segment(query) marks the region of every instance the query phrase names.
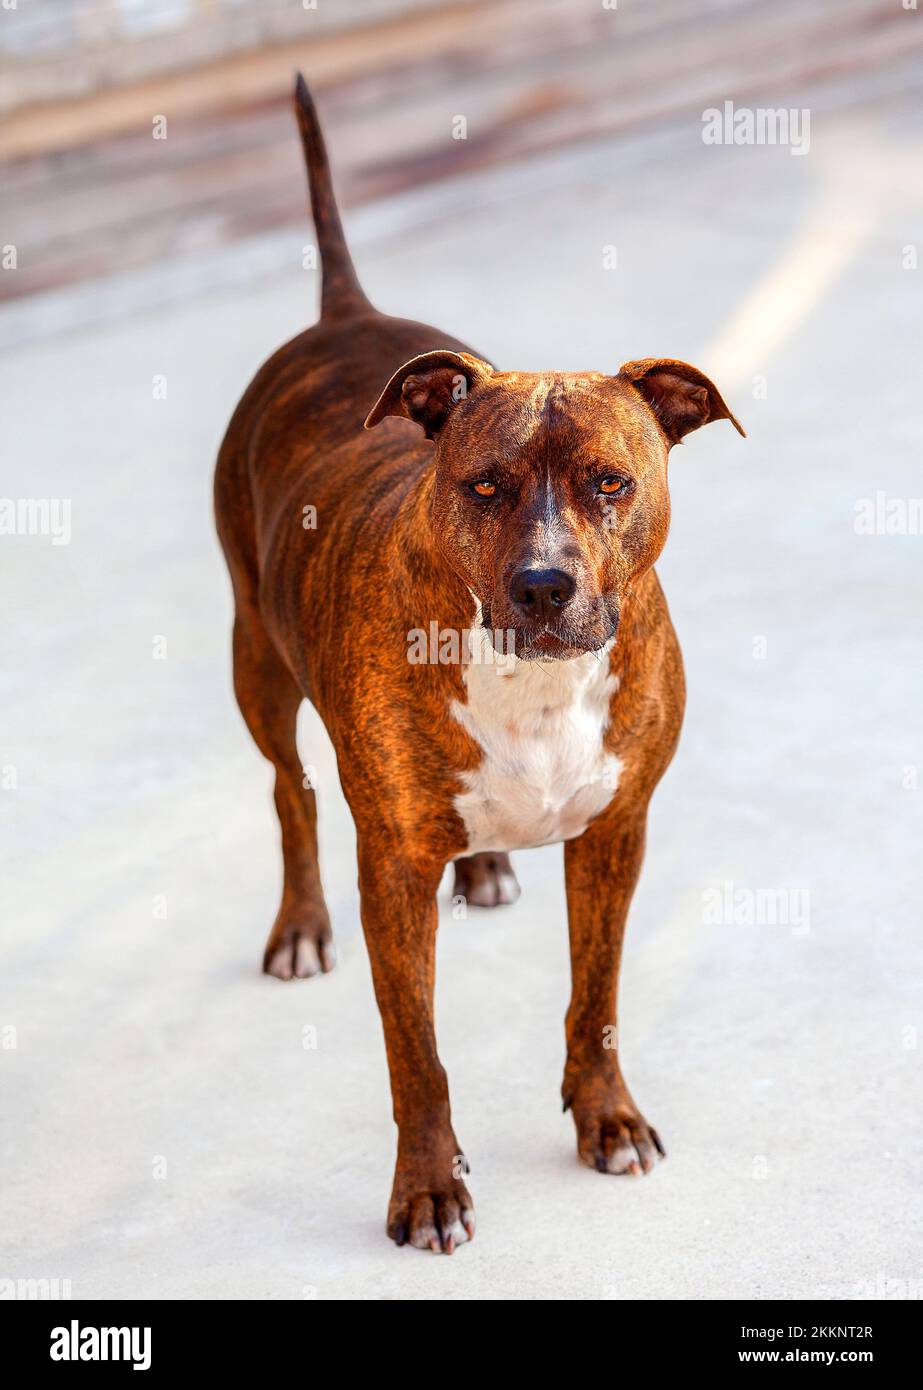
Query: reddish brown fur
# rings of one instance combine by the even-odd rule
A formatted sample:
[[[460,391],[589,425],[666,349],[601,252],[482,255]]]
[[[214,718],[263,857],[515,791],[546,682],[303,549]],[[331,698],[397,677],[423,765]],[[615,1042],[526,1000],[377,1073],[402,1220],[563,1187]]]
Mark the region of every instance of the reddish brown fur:
[[[244,717],[260,749],[274,764],[285,868],[283,899],[266,948],[266,964],[285,976],[332,968],[332,945],[317,863],[314,792],[303,788],[294,725],[301,698],[311,699],[330,733],[357,832],[362,917],[384,1029],[399,1138],[388,1230],[394,1239],[452,1251],[459,1220],[473,1234],[473,1214],[451,1121],[446,1077],[437,1055],[432,1013],[437,889],[446,862],[457,860],[457,886],[483,882],[506,856],[466,856],[466,831],[454,807],[461,772],[476,769],[483,751],[448,713],[451,700],[467,698],[459,665],[407,663],[407,634],[432,623],[461,632],[471,627],[474,588],[497,628],[512,625],[538,656],[601,648],[616,623],[619,637],[607,659],[619,680],[605,741],[624,763],[618,791],[603,814],[564,848],[573,981],[562,1096],[574,1114],[580,1158],[606,1171],[649,1171],[662,1148],[627,1091],[606,1031],[615,1025],[618,970],[628,906],[641,863],[648,801],[676,746],[685,701],[681,657],[653,565],[668,532],[666,461],[669,445],[696,424],[731,415],[713,386],[694,369],[672,361],[630,364],[617,376],[558,377],[538,392],[536,375],[496,373],[461,344],[426,326],[382,316],[364,299],[342,238],[317,120],[305,88],[299,86],[296,103],[311,174],[314,211],[325,270],[322,321],[278,351],[259,371],[233,416],[219,456],[215,488],[217,525],[233,581],[235,688]],[[573,613],[556,635],[536,634],[509,607],[510,575],[531,557],[542,498],[536,488],[554,471],[557,545],[578,578]],[[601,527],[593,480],[599,461],[615,457],[631,476],[633,493],[617,503],[612,527]],[[472,503],[466,484],[487,458],[504,474],[504,489],[494,510]],[[316,507],[317,530],[303,529],[304,508]],[[456,402],[450,389],[462,374],[466,394]]]

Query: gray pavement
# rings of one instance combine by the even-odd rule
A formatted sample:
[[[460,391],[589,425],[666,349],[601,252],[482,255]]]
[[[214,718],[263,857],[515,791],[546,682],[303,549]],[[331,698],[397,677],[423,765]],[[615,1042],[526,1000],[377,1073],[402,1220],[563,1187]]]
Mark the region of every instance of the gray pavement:
[[[229,412],[258,362],[313,316],[313,277],[297,268],[6,352],[4,359],[3,496],[72,499],[70,544],[44,536],[3,536],[2,973],[0,980],[0,1277],[69,1279],[73,1296],[544,1299],[921,1296],[921,957],[919,911],[923,536],[856,533],[856,502],[920,498],[921,270],[903,268],[923,223],[923,126],[901,87],[871,92],[864,107],[815,107],[810,155],[779,148],[707,147],[689,125],[466,181],[440,199],[388,206],[356,223],[360,269],[376,303],[446,327],[504,366],[614,369],[626,358],[669,354],[713,370],[750,437],[720,423],[692,437],[672,458],[673,530],[660,571],[686,657],[690,705],[679,755],[655,798],[646,867],[635,901],[622,983],[622,1043],[627,1079],[671,1156],[645,1181],[607,1179],[577,1165],[571,1119],[559,1112],[568,959],[560,848],[517,855],[524,895],[514,908],[452,921],[444,888],[436,1010],[458,1133],[470,1157],[479,1236],[449,1261],[394,1248],[382,1233],[394,1148],[383,1046],[358,919],[353,835],[326,734],[306,710],[302,755],[319,770],[322,867],[342,960],[331,977],[285,985],[258,975],[260,952],[276,906],[280,867],[269,775],[235,709],[229,680],[230,593],[210,521],[211,464]],[[602,270],[603,246],[616,245],[617,269]]]

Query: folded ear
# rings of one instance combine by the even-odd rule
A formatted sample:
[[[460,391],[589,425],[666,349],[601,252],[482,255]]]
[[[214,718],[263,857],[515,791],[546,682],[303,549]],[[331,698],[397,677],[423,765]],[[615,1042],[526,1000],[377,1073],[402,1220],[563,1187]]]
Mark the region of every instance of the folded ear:
[[[644,359],[623,364],[618,375],[630,383],[649,404],[671,444],[678,442],[688,433],[713,420],[728,419],[743,437],[745,432],[712,382],[696,368],[680,361],[669,359]]]
[[[470,390],[493,373],[488,364],[468,354],[438,349],[415,357],[407,362],[394,373],[365,421],[365,428],[372,429],[387,416],[402,416],[420,424],[429,439],[433,438],[442,427],[455,405],[466,398]]]

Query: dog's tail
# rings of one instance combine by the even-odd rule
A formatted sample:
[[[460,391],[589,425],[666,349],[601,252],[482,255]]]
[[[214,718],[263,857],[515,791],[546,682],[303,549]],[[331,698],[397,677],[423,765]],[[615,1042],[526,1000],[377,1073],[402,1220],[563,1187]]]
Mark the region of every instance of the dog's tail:
[[[346,242],[336,202],[324,140],[315,106],[303,76],[298,72],[296,79],[294,102],[307,168],[311,206],[322,267],[321,318],[343,317],[370,307],[357,276]]]

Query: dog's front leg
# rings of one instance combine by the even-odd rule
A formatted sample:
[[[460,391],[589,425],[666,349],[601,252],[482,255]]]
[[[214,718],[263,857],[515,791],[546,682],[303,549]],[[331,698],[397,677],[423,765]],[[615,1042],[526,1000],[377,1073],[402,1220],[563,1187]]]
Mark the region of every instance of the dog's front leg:
[[[566,1022],[567,1056],[562,1092],[565,1108],[572,1109],[577,1132],[578,1153],[581,1160],[600,1171],[617,1174],[649,1172],[664,1152],[657,1133],[648,1125],[632,1099],[621,1072],[617,1044],[617,992],[622,943],[630,901],[642,865],[647,806],[622,810],[613,805],[604,816],[564,847],[572,977],[572,994]]]
[[[436,933],[438,921],[436,895],[443,864],[422,868],[410,864],[397,847],[376,837],[373,844],[360,845],[361,918],[371,962],[375,992],[383,1023],[392,1090],[394,1120],[398,1127],[398,1152],[386,1230],[397,1243],[451,1253],[457,1245],[473,1238],[474,1207],[461,1176],[468,1170],[452,1128],[446,1073],[437,1055],[433,1011]]]

